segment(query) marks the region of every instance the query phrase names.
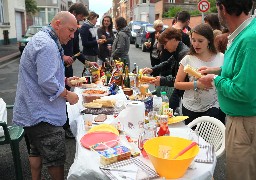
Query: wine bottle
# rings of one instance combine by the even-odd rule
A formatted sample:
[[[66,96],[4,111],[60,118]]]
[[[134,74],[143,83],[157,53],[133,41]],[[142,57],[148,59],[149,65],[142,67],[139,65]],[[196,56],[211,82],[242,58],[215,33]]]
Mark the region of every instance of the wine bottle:
[[[125,71],[124,84],[125,89],[126,88],[130,88],[130,83],[129,72],[129,68],[127,63],[125,66]]]

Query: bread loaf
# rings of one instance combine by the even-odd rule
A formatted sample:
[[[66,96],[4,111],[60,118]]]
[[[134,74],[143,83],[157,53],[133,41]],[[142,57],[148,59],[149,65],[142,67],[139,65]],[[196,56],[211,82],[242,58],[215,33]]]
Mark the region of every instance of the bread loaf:
[[[196,78],[201,78],[202,76],[202,74],[201,74],[196,70],[194,68],[187,64],[184,68],[184,72],[190,75],[190,76],[194,76]]]

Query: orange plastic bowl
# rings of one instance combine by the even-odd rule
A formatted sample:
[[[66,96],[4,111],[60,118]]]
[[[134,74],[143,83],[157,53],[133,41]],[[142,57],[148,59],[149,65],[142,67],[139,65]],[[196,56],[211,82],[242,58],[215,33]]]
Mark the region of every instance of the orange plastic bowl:
[[[179,178],[183,176],[188,168],[192,161],[198,153],[199,149],[198,145],[197,145],[193,147],[182,155],[177,158],[178,159],[173,159],[173,157],[177,155],[179,152],[192,143],[192,141],[185,139],[176,137],[168,136],[163,136],[154,138],[151,139],[146,141],[144,145],[144,148],[148,155],[150,160],[158,174],[162,177],[169,178]],[[161,145],[170,147],[171,148],[170,155],[168,159],[165,159],[161,157],[159,157],[159,148]]]

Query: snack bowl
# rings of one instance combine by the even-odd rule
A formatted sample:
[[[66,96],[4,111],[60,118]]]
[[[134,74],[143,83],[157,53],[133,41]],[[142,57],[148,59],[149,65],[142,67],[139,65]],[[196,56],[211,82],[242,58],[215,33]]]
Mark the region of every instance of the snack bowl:
[[[180,156],[175,159],[174,158],[179,152],[192,143],[192,141],[185,139],[176,137],[168,136],[160,136],[162,137],[157,137],[147,140],[144,145],[144,149],[148,155],[150,160],[158,174],[162,177],[173,179],[179,178],[183,176],[191,163],[199,151],[199,149],[198,145],[195,146]],[[162,152],[164,147],[168,149],[168,154],[164,159],[161,155]]]

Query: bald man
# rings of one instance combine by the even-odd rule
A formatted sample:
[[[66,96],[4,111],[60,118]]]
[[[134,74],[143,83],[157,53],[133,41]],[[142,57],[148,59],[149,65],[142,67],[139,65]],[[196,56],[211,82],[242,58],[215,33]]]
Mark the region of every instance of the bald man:
[[[65,84],[71,86],[70,82],[75,77],[65,78],[64,74],[63,51],[61,44],[66,44],[70,39],[74,37],[74,33],[77,28],[77,22],[75,16],[68,12],[59,12],[53,19],[50,25],[44,28],[39,32],[33,36],[31,40],[27,45],[21,57],[19,69],[18,82],[13,115],[13,123],[23,127],[28,140],[29,158],[31,168],[32,180],[41,180],[41,174],[42,164],[46,166],[52,179],[56,180],[60,180],[64,179],[64,166],[66,155],[64,131],[62,127],[66,121],[66,100],[71,104],[77,103],[79,97],[74,93],[69,91],[65,88]]]

